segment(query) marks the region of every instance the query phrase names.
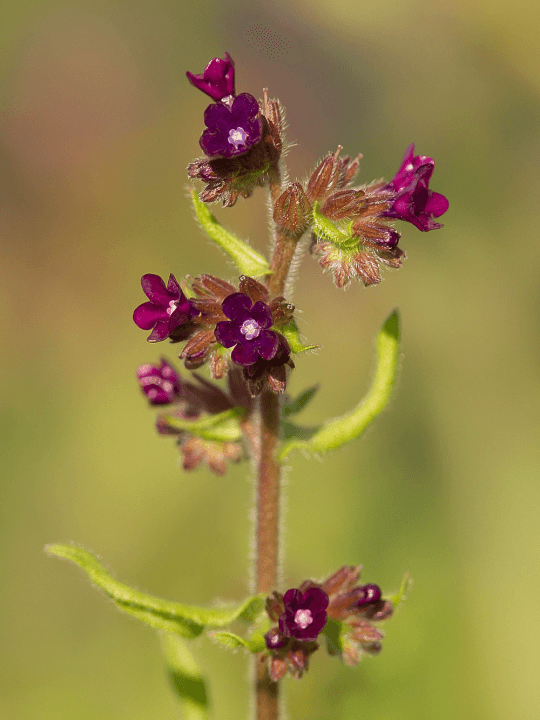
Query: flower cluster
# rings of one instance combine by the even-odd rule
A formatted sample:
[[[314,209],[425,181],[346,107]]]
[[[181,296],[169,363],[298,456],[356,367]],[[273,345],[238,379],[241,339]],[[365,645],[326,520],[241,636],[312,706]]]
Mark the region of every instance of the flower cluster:
[[[210,275],[203,275],[192,282],[193,298],[187,298],[172,274],[167,287],[158,275],[144,275],[141,282],[149,301],[137,307],[133,316],[136,324],[144,330],[153,329],[147,340],[154,342],[168,339],[186,342],[180,356],[188,370],[196,369],[209,360],[213,376],[218,379],[224,377],[231,364],[241,366],[245,380],[253,395],[258,395],[266,385],[276,393],[284,392],[286,381],[286,367],[294,367],[288,342],[276,328],[288,324],[295,308],[281,296],[271,299],[268,290],[253,278],[241,275],[238,288],[225,281]]]
[[[350,157],[339,158],[340,148],[322,161],[309,179],[305,193],[306,197],[313,205],[313,229],[311,251],[318,256],[321,266],[333,272],[336,285],[343,288],[353,277],[359,279],[365,286],[377,284],[381,280],[380,265],[399,268],[406,256],[398,246],[400,235],[389,223],[395,219],[407,221],[424,231],[443,227],[432,220],[448,210],[448,202],[444,196],[429,190],[428,186],[434,166],[433,160],[424,156],[413,157],[414,146],[410,146],[398,173],[390,183],[378,182],[358,187],[350,186],[358,170],[360,155],[352,161]]]
[[[158,415],[156,425],[158,432],[164,435],[172,435],[176,437],[183,460],[182,465],[185,470],[193,469],[204,461],[215,474],[224,475],[228,461],[236,462],[244,458],[244,450],[239,442],[209,440],[191,433],[175,421],[195,421],[206,416],[216,415],[236,407],[249,412],[253,404],[238,368],[228,372],[228,392],[224,392],[221,388],[192,372],[192,382],[183,381],[178,371],[163,357],[159,365],[146,364],[139,367],[137,373],[139,385],[152,406],[170,406],[166,412]]]
[[[252,94],[247,93],[235,94],[235,79],[234,62],[227,52],[225,59],[213,58],[201,74],[186,73],[190,82],[215,101],[206,108],[204,115],[205,129],[199,140],[200,146],[207,157],[193,162],[188,166],[188,175],[203,181],[206,185],[201,194],[201,199],[206,202],[221,200],[224,206],[232,206],[240,196],[248,198],[256,187],[266,184],[268,173],[273,169],[276,173],[282,149],[283,121],[279,102],[266,98],[261,105]]]
[[[380,652],[383,633],[372,623],[390,618],[393,610],[392,603],[383,599],[379,586],[372,584],[357,586],[361,568],[353,566],[344,566],[322,583],[306,581],[297,588],[291,588],[283,595],[275,591],[266,601],[266,610],[270,620],[279,623],[265,634],[270,677],[277,683],[287,672],[299,679],[308,668],[310,655],[318,649],[317,637],[323,632],[326,638],[328,651],[331,655],[340,655],[345,664],[354,665],[359,661],[362,652],[373,654]]]

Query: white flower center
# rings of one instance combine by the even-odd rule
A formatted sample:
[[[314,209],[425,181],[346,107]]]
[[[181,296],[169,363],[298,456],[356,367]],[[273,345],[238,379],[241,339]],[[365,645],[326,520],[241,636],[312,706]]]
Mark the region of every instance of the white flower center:
[[[229,143],[233,145],[237,150],[240,146],[244,146],[246,144],[247,134],[242,127],[238,127],[235,129],[231,129],[229,133],[228,139]]]
[[[261,329],[260,325],[253,319],[250,318],[244,321],[240,328],[240,332],[245,336],[246,340],[251,340],[256,338],[260,335]]]
[[[408,163],[405,168],[405,170],[409,172],[413,170],[414,170],[414,165],[412,163]]]
[[[169,306],[166,311],[169,316],[176,310],[178,301],[174,300],[172,300],[169,302]]]
[[[301,609],[296,612],[294,619],[295,623],[301,627],[302,629],[306,629],[308,625],[309,625],[313,622],[313,618],[309,609]]]

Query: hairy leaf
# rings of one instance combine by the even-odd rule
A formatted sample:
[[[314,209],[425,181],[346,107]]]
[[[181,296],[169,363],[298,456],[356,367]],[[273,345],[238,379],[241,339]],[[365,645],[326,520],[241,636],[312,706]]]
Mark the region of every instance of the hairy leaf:
[[[245,639],[234,633],[227,631],[214,631],[209,633],[210,637],[222,645],[233,650],[242,647],[253,653],[261,652],[265,649],[266,645],[263,635],[260,633],[255,633],[249,638]]]
[[[406,595],[412,583],[412,581],[407,571],[402,580],[400,587],[398,591],[395,595],[391,596],[390,599],[394,607],[397,607],[402,601],[406,599]]]
[[[199,223],[211,239],[225,251],[234,262],[241,273],[255,278],[271,273],[268,262],[264,256],[255,250],[249,245],[224,228],[213,215],[206,204],[200,200],[196,191],[191,189],[191,194],[194,207]]]
[[[315,202],[312,210],[313,224],[313,231],[319,239],[329,241],[338,245],[351,246],[358,245],[358,238],[352,234],[352,222],[347,224],[345,232],[334,224],[331,220],[319,212],[319,203]]]
[[[162,646],[167,663],[167,672],[172,685],[182,703],[184,720],[205,720],[208,716],[208,701],[206,685],[203,677],[195,661],[184,640],[177,635],[165,632],[161,637]]]
[[[243,437],[238,423],[238,419],[245,411],[241,408],[236,407],[214,415],[206,416],[201,419],[191,421],[172,415],[164,413],[160,416],[160,420],[167,424],[171,428],[185,431],[192,435],[206,440],[220,442],[234,442],[238,441]]]
[[[251,596],[238,605],[224,608],[207,608],[185,605],[155,597],[136,590],[114,579],[91,553],[77,546],[56,544],[46,546],[45,551],[50,554],[73,561],[83,569],[94,583],[108,594],[119,608],[155,628],[176,633],[187,638],[194,638],[201,634],[205,627],[223,627],[238,619],[251,621],[262,611],[264,604],[264,595]]]
[[[283,445],[280,455],[280,459],[285,458],[292,450],[301,449],[309,453],[316,454],[339,447],[359,437],[385,407],[389,399],[395,381],[399,348],[399,320],[397,311],[394,311],[386,321],[378,335],[377,342],[378,361],[375,376],[371,387],[366,397],[351,411],[324,424],[307,438],[292,438]]]
[[[305,351],[318,349],[322,346],[316,345],[303,345],[299,331],[294,318],[288,324],[278,329],[284,335],[288,342],[292,351],[297,354]]]
[[[284,416],[286,417],[301,412],[309,403],[312,400],[319,388],[319,385],[315,385],[301,392],[296,398],[287,400],[284,404],[282,410]]]

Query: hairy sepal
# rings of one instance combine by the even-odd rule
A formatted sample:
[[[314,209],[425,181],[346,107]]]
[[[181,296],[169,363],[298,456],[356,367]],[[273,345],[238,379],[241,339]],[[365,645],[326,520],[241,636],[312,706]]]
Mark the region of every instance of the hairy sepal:
[[[353,235],[352,228],[352,222],[341,223],[339,227],[333,222],[319,212],[319,203],[315,202],[312,210],[313,230],[318,239],[328,241],[340,246],[350,247],[354,247],[358,245],[358,238]]]
[[[213,631],[208,634],[210,638],[228,649],[235,650],[242,648],[247,650],[251,653],[257,653],[263,651],[266,647],[264,636],[260,633],[255,633],[247,639],[229,631]]]
[[[302,341],[300,332],[294,319],[293,319],[286,325],[278,329],[285,337],[293,353],[297,354],[311,350],[320,349],[321,345],[305,345]]]

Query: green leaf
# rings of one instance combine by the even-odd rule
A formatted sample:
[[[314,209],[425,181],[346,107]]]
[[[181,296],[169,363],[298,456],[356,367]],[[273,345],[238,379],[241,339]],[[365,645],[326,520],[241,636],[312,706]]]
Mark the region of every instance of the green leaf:
[[[305,351],[318,349],[322,346],[316,345],[303,345],[300,334],[295,320],[293,318],[288,324],[278,329],[285,337],[290,345],[291,351],[297,354]]]
[[[338,245],[353,246],[358,245],[359,239],[352,234],[352,222],[347,223],[346,232],[337,226],[328,218],[319,212],[320,204],[316,201],[312,209],[313,225],[313,230],[319,239],[329,241]]]
[[[208,699],[205,681],[195,661],[184,640],[177,635],[165,632],[161,637],[162,646],[167,663],[167,674],[182,703],[184,720],[206,720],[208,716]]]
[[[391,596],[390,599],[395,609],[402,601],[406,599],[406,594],[411,587],[412,581],[407,571],[406,572],[401,583],[400,587],[398,591],[395,595]]]
[[[184,419],[174,415],[163,414],[159,416],[160,421],[166,423],[169,428],[185,431],[190,434],[203,439],[218,442],[236,442],[242,439],[242,434],[238,422],[238,418],[245,412],[243,408],[235,407],[217,414],[204,417],[200,419],[192,421]]]
[[[253,653],[261,652],[265,649],[266,645],[264,637],[261,633],[254,633],[250,638],[246,639],[234,633],[227,631],[216,631],[209,633],[209,636],[220,644],[230,649],[234,650],[242,647]]]
[[[395,310],[386,321],[378,335],[377,341],[378,363],[373,383],[366,397],[351,411],[339,417],[325,423],[307,438],[293,438],[284,444],[280,453],[280,460],[284,459],[290,452],[296,449],[302,449],[309,453],[318,454],[341,446],[359,437],[385,407],[390,397],[395,380],[397,369],[399,346],[399,316]]]
[[[265,275],[271,274],[269,264],[265,257],[245,242],[241,240],[224,228],[210,211],[207,205],[200,200],[196,191],[191,189],[191,194],[194,207],[199,223],[211,239],[223,249],[235,263],[241,273],[255,278]]]
[[[91,553],[77,546],[56,544],[46,546],[45,551],[52,555],[73,561],[83,569],[92,581],[112,598],[119,609],[158,629],[176,633],[187,638],[194,638],[201,634],[205,627],[223,627],[238,619],[243,619],[251,622],[263,609],[265,595],[258,595],[249,597],[237,606],[222,608],[207,608],[185,605],[155,597],[136,590],[114,579]]]
[[[298,413],[304,409],[311,400],[312,400],[319,388],[319,385],[317,384],[301,392],[295,399],[286,401],[283,406],[282,411],[285,417]]]

